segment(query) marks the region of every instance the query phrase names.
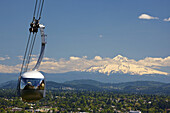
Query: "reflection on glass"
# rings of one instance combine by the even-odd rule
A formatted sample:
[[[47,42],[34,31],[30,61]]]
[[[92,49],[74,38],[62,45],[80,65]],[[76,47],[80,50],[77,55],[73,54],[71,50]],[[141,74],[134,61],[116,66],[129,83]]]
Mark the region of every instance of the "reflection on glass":
[[[45,85],[44,80],[45,79],[40,79],[26,78],[21,78],[20,90],[21,89],[28,90],[33,89],[44,90]]]

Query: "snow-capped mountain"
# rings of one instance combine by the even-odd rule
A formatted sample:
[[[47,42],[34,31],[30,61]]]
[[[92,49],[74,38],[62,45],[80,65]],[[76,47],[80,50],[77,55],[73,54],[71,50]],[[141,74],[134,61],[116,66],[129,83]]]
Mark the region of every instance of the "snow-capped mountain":
[[[119,73],[135,75],[140,75],[151,74],[155,74],[168,75],[168,73],[167,72],[159,71],[155,69],[150,66],[149,65],[148,58],[144,59],[147,61],[142,60],[144,61],[141,60],[138,62],[132,59],[129,59],[120,55],[117,56],[112,59],[110,59],[110,61],[103,65],[95,66],[91,66],[90,68],[82,70],[82,71],[89,72],[96,72],[103,73],[109,75],[112,73]],[[155,59],[156,61],[159,59]]]
[[[117,73],[135,75],[159,74],[160,75],[170,75],[168,69],[170,70],[170,56],[169,56],[165,58],[157,58],[147,57],[144,59],[139,60],[137,61],[133,59],[129,59],[126,57],[119,55],[117,55],[117,56],[113,58],[109,58],[107,57],[103,58],[100,56],[96,56],[90,60],[87,56],[79,57],[72,56],[67,60],[63,58],[57,60],[53,58],[49,58],[45,57],[41,64],[41,66],[39,70],[44,72],[47,73],[64,73],[76,71],[77,72],[96,72],[109,75],[113,73]],[[18,73],[20,70],[21,64],[13,65],[8,65],[0,64],[0,73]],[[36,56],[35,58],[33,57],[29,65],[30,69],[32,69],[35,65],[37,61],[37,60]]]
[[[87,58],[87,56],[79,57],[71,56],[69,60],[64,59],[56,60],[53,58],[47,58],[45,57],[43,61],[39,70],[43,72],[46,76],[47,80],[59,82],[63,82],[73,80],[85,79],[89,79],[96,80],[101,82],[110,83],[128,82],[135,81],[156,81],[169,83],[170,79],[170,75],[168,70],[170,70],[170,56],[169,56],[165,58],[157,58],[147,57],[143,59],[137,61],[120,55],[115,56],[117,57],[111,58],[103,58],[100,56],[95,56],[95,57],[91,59]],[[20,69],[21,64],[16,64],[18,65],[11,66],[0,64],[0,83],[6,81],[11,80],[15,80],[19,77],[17,73],[21,70]],[[30,63],[30,67],[34,67],[36,62],[36,59],[32,59]]]

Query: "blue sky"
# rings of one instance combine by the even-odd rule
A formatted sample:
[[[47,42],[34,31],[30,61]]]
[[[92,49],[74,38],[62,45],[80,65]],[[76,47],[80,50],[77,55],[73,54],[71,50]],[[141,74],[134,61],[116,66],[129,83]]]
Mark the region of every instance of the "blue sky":
[[[45,56],[48,57],[53,58],[57,60],[61,58],[68,58],[71,56],[78,56],[76,57],[88,56],[88,58],[92,58],[95,56],[108,57],[112,58],[120,54],[129,58],[137,60],[147,57],[165,57],[170,56],[170,21],[164,21],[165,17],[167,20],[170,16],[170,6],[169,8],[170,0],[45,0],[45,5],[43,11],[42,18],[40,22],[46,26],[46,30],[45,31],[48,36],[47,43],[48,41]],[[8,56],[14,60],[6,61],[1,61],[0,63],[3,64],[13,65],[22,61],[18,61],[16,57],[24,54],[26,43],[28,36],[28,31],[29,25],[32,19],[33,12],[35,0],[1,0],[0,3],[0,23],[1,27],[0,28],[0,57],[4,57]],[[36,45],[33,54],[39,54],[40,40],[39,41],[40,35],[36,41]],[[152,17],[156,17],[159,19],[139,19],[140,14],[146,14]]]

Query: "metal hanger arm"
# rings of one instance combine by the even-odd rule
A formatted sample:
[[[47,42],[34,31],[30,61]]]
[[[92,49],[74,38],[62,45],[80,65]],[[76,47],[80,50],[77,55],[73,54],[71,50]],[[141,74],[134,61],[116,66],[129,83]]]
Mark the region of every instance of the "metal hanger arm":
[[[40,54],[37,62],[35,66],[32,70],[37,70],[39,67],[43,58],[45,49],[46,41],[47,34],[46,36],[44,32],[45,26],[41,24],[39,26],[41,34],[41,40],[42,42]]]

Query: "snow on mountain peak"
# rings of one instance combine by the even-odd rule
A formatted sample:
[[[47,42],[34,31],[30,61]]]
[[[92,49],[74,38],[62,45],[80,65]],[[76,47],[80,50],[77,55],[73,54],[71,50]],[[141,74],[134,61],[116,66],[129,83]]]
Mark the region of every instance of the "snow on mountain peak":
[[[168,73],[166,72],[159,71],[151,67],[154,65],[159,65],[157,64],[163,65],[159,63],[161,62],[159,61],[162,61],[162,58],[154,58],[148,57],[143,60],[138,61],[132,60],[134,59],[129,59],[125,57],[124,57],[121,55],[117,55],[117,56],[112,59],[113,60],[108,60],[106,63],[106,60],[103,64],[97,65],[97,64],[90,67],[84,70],[84,71],[89,72],[96,72],[103,73],[109,75],[112,73],[121,73],[135,75],[153,74],[159,74],[168,75]],[[149,62],[150,64],[150,65],[148,64]]]
[[[117,56],[113,58],[113,60],[118,61],[128,61],[128,58],[124,57],[121,55],[117,55]]]
[[[109,75],[112,73],[121,73],[134,75],[138,75],[151,74],[159,74],[168,75],[168,73],[160,71],[147,67],[141,65],[131,64],[123,62],[121,64],[115,63],[116,64],[111,64],[103,66],[95,66],[88,68],[90,69],[84,70],[87,72],[96,72],[103,73]]]

